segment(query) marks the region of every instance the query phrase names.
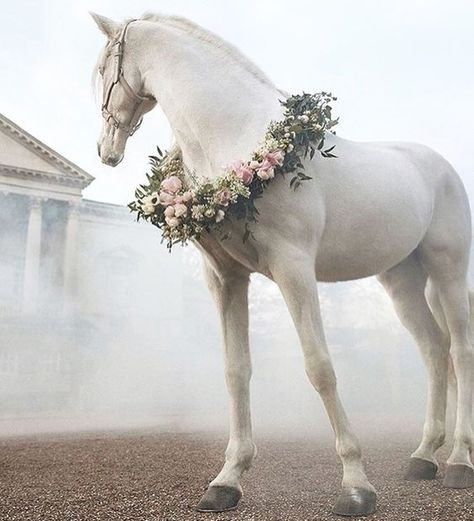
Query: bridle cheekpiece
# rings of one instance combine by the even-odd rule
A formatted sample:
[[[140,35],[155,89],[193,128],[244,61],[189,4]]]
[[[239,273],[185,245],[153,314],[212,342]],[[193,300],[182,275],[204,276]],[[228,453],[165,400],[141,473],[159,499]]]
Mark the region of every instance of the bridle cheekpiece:
[[[105,120],[113,125],[116,129],[120,129],[132,136],[138,129],[142,122],[141,110],[143,105],[148,102],[152,102],[156,100],[151,96],[141,96],[135,92],[125,78],[122,65],[124,52],[124,46],[127,30],[130,24],[137,20],[133,19],[126,23],[117,41],[113,44],[114,50],[112,55],[114,59],[114,73],[112,82],[109,84],[102,108],[102,115]],[[134,105],[133,112],[128,124],[119,121],[109,109],[110,100],[114,87],[120,84],[129,98],[133,99]]]

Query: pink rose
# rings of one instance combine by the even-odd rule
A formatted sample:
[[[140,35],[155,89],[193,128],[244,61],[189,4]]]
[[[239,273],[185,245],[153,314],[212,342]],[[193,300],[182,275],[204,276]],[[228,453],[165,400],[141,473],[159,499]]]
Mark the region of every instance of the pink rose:
[[[273,178],[274,176],[274,167],[270,167],[264,168],[263,167],[258,170],[257,171],[257,175],[261,180],[265,181]]]
[[[283,164],[284,156],[284,151],[278,149],[267,153],[265,157],[265,161],[267,161],[273,166],[280,166]]]
[[[163,206],[168,206],[174,203],[174,196],[164,191],[160,192],[160,201]]]
[[[231,168],[244,185],[248,185],[252,182],[255,172],[246,164],[242,161],[235,161],[231,164]]]
[[[171,194],[174,194],[179,191],[182,187],[182,183],[178,176],[170,176],[162,181],[161,186],[162,190]]]
[[[168,218],[172,217],[175,215],[175,211],[174,207],[170,205],[170,206],[167,207],[164,212],[165,217]]]
[[[231,193],[229,189],[225,188],[224,188],[216,194],[216,202],[221,205],[226,207],[229,203],[231,198]]]
[[[166,218],[165,219],[167,224],[172,228],[178,227],[181,222],[177,217],[168,217]]]
[[[189,201],[193,200],[194,196],[194,193],[191,191],[186,191],[182,196],[182,200],[185,202],[189,202]]]
[[[179,218],[180,217],[185,216],[187,213],[187,206],[183,204],[175,204],[174,207],[174,215]]]

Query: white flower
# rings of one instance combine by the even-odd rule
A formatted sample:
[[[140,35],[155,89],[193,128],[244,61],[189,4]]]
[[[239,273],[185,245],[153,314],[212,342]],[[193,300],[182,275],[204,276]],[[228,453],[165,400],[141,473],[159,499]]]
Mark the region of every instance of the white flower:
[[[155,211],[156,206],[157,205],[152,202],[157,200],[155,196],[152,194],[153,195],[145,196],[140,202],[141,209],[144,215],[152,215]]]
[[[176,217],[166,217],[165,220],[169,227],[174,228],[176,228],[182,222]]]
[[[203,209],[202,205],[195,205],[197,206],[193,206],[192,209],[191,214],[192,212],[192,218],[198,221],[202,220],[203,219],[203,215],[202,211]]]
[[[269,168],[267,169],[261,169],[257,171],[257,174],[259,178],[265,181],[273,178],[274,176],[274,168]]]
[[[216,217],[216,223],[217,223],[221,222],[224,218],[225,216],[225,212],[222,210],[218,210]]]
[[[209,209],[205,210],[204,215],[209,218],[212,218],[215,214],[215,210],[212,208],[207,208]]]
[[[298,118],[301,122],[305,124],[309,122],[309,117],[306,115],[300,115],[302,116],[298,116]]]
[[[182,203],[174,205],[174,215],[179,218],[179,217],[186,216],[187,212],[187,206],[184,204],[180,204]]]
[[[287,148],[288,153],[289,152],[293,151],[294,147],[293,144],[289,144]]]

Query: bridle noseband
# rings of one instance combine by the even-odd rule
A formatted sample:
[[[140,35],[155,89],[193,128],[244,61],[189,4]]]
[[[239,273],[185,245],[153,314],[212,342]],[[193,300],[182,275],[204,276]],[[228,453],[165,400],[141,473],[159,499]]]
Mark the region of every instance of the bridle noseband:
[[[124,77],[122,64],[123,60],[125,38],[129,25],[136,20],[130,20],[124,27],[118,39],[113,45],[116,49],[113,54],[114,60],[114,72],[113,79],[106,92],[105,100],[102,106],[102,114],[104,119],[112,124],[116,129],[120,129],[132,136],[137,131],[141,124],[144,117],[140,116],[142,107],[147,102],[152,102],[156,100],[151,96],[142,96],[136,93]],[[128,97],[134,101],[134,106],[132,114],[128,124],[121,123],[109,109],[109,105],[112,93],[114,88],[117,84],[121,85]]]

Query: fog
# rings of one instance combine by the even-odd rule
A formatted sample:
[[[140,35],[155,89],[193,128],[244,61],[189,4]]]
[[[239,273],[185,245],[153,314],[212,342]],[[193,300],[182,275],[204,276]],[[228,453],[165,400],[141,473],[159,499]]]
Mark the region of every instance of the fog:
[[[200,255],[193,247],[178,248],[170,255],[159,241],[159,233],[149,225],[135,223],[125,209],[112,208],[120,217],[114,220],[97,217],[96,203],[86,202],[81,210],[79,244],[75,265],[76,289],[72,296],[65,292],[63,266],[63,234],[66,212],[62,203],[43,202],[42,245],[40,272],[40,290],[36,314],[22,313],[21,281],[28,213],[22,197],[6,196],[1,202],[1,259],[0,270],[2,310],[0,434],[7,435],[55,431],[152,428],[185,431],[224,431],[227,427],[227,402],[218,317],[202,276]],[[361,281],[320,285],[324,321],[342,398],[350,417],[360,432],[420,431],[424,413],[426,377],[416,346],[397,320],[388,297],[373,278]],[[250,291],[251,347],[253,360],[252,407],[255,432],[263,435],[300,436],[329,434],[329,424],[320,399],[306,378],[301,351],[293,325],[276,285],[261,276],[253,276]]]
[[[100,112],[89,89],[90,72],[105,41],[86,11],[90,9],[118,20],[153,9],[179,13],[202,24],[238,46],[281,87],[291,92],[331,90],[339,97],[335,113],[342,118],[338,133],[353,140],[408,140],[422,142],[441,152],[458,169],[472,199],[474,193],[472,127],[474,121],[472,50],[474,5],[464,0],[442,1],[354,2],[340,0],[330,3],[298,0],[290,5],[282,0],[232,3],[164,0],[156,6],[147,1],[104,0],[10,2],[3,6],[5,44],[0,47],[0,64],[7,73],[1,81],[2,111],[17,123],[92,173],[97,179],[84,191],[87,198],[124,204],[143,177],[148,155],[156,145],[169,143],[170,129],[158,108],[147,116],[139,133],[128,144],[125,160],[113,171],[98,162],[95,143],[101,123]],[[35,314],[24,311],[29,298],[23,291],[28,205],[26,197],[3,195],[0,184],[0,436],[51,431],[146,428],[191,431],[221,431],[227,429],[227,401],[218,318],[201,273],[200,255],[191,247],[168,254],[152,227],[135,224],[126,212],[85,201],[81,210],[73,292],[64,286],[64,242],[67,213],[64,203],[43,202],[42,246],[39,273],[39,295]],[[342,400],[359,432],[422,430],[427,379],[416,346],[397,320],[388,297],[374,279],[320,286],[323,315]],[[251,288],[252,411],[255,433],[265,435],[299,436],[328,434],[330,426],[320,400],[306,378],[301,351],[291,320],[276,286],[261,276],[253,276]]]

